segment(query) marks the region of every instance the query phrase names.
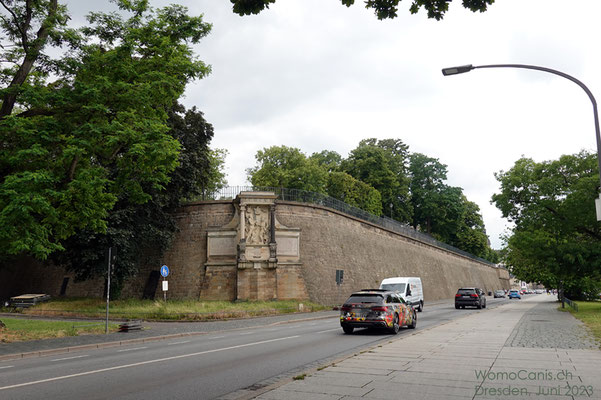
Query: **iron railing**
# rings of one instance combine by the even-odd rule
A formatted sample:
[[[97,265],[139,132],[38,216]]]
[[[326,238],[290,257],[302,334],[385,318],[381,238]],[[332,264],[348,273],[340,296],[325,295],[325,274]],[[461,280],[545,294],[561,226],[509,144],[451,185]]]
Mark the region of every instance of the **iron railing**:
[[[296,189],[292,189],[277,187],[235,186],[227,186],[213,193],[202,196],[202,200],[234,200],[242,191],[263,191],[272,192],[277,195],[279,200],[306,203],[319,205],[333,209],[366,221],[420,241],[481,262],[493,267],[499,267],[487,260],[435,239],[431,236],[417,230],[412,227],[385,216],[376,216],[366,211],[329,196],[319,193]]]
[[[578,312],[578,304],[564,296],[562,298],[562,308],[564,303],[566,304],[576,312]]]

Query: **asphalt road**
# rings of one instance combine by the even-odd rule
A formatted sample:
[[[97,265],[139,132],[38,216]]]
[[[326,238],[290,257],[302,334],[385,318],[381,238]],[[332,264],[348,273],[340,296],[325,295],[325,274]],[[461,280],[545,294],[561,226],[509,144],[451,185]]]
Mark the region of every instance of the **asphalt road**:
[[[353,335],[344,335],[337,317],[319,320],[304,321],[212,333],[172,340],[78,352],[37,358],[0,362],[0,398],[4,400],[13,399],[163,399],[167,398],[186,399],[213,399],[241,389],[262,387],[284,378],[298,375],[307,368],[326,365],[343,356],[353,354],[382,341],[387,341],[411,334],[413,330],[404,329],[395,337],[387,333],[367,330],[357,330]],[[418,330],[437,325],[473,312],[486,312],[486,310],[467,309],[455,310],[452,303],[425,306],[424,312],[418,314]],[[509,300],[487,297],[489,309]]]

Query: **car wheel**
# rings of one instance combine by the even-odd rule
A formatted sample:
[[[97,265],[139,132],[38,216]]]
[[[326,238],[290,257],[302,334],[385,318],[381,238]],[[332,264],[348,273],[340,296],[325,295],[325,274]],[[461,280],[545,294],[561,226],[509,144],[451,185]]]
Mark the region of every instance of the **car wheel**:
[[[459,309],[461,307],[459,305],[455,304],[455,309]]]
[[[354,327],[348,326],[343,326],[342,328],[345,334],[352,334],[354,330]]]
[[[417,314],[414,310],[413,314],[412,323],[409,325],[408,326],[409,329],[415,329],[417,325]]]
[[[476,307],[477,309],[481,309],[482,308],[482,304],[480,303],[478,303]]]
[[[483,308],[486,308],[486,300],[483,304]]]
[[[423,310],[423,301],[420,301],[420,304],[418,310],[420,312],[424,311]]]
[[[398,313],[394,315],[393,325],[391,329],[390,328],[390,333],[394,334],[395,335],[399,332],[400,328],[399,321]]]

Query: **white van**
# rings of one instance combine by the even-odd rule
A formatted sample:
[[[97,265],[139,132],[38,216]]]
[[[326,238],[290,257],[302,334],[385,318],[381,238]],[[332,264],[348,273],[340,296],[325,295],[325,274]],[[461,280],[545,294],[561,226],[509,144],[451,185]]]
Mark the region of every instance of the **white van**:
[[[424,301],[421,278],[417,277],[394,277],[392,278],[387,278],[382,281],[380,285],[380,289],[393,290],[399,292],[405,301],[409,304],[413,305],[419,312],[423,311]]]

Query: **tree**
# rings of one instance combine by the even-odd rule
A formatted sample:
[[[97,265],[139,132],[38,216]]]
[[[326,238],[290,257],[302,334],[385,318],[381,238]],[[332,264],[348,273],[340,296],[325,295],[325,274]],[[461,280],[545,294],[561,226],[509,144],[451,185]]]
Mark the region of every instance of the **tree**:
[[[76,31],[65,28],[68,20],[65,7],[57,4],[57,0],[6,0],[1,3],[5,11],[0,20],[5,37],[2,46],[2,58],[13,65],[1,70],[0,80],[8,85],[0,91],[2,102],[0,116],[0,254],[30,254],[42,259],[63,248],[63,242],[80,230],[95,233],[107,233],[110,209],[118,202],[145,203],[152,199],[153,193],[164,189],[178,163],[180,144],[168,131],[168,114],[190,80],[204,77],[210,68],[194,57],[191,46],[209,33],[210,25],[203,22],[201,17],[189,17],[184,7],[172,6],[153,11],[146,0],[117,0],[118,7],[132,16],[126,19],[117,14],[90,13],[89,26]],[[44,50],[50,46],[62,46],[69,51],[53,59]]]
[[[327,191],[328,195],[344,202],[348,204],[359,208],[372,214],[379,216],[382,214],[382,208],[381,195],[377,190],[365,183],[354,178],[349,174],[342,172],[331,172],[328,176]]]
[[[248,178],[253,186],[266,187],[279,187],[291,189],[297,189],[325,194],[328,173],[325,167],[319,165],[315,159],[308,158],[299,149],[285,146],[274,146],[258,151],[255,157],[257,161],[257,166],[247,169]]]
[[[170,127],[169,134],[182,145],[178,167],[169,175],[170,179],[165,190],[149,187],[143,189],[151,195],[151,199],[142,205],[132,201],[129,197],[123,195],[109,212],[107,233],[99,233],[86,229],[80,230],[64,242],[65,251],[54,253],[52,257],[56,264],[62,265],[75,272],[77,280],[81,280],[103,275],[107,269],[104,254],[109,246],[117,253],[113,277],[111,298],[117,296],[126,278],[136,273],[141,266],[159,259],[170,244],[177,230],[174,212],[187,199],[198,197],[203,190],[217,188],[222,182],[223,176],[215,173],[222,165],[210,165],[216,162],[208,145],[213,135],[213,126],[205,121],[202,113],[194,108],[186,111],[183,106],[176,104],[169,113],[168,126]]]
[[[601,229],[596,221],[593,201],[599,189],[599,176],[596,167],[596,155],[583,151],[574,155],[565,155],[556,160],[537,163],[528,158],[520,158],[509,171],[501,171],[495,175],[501,186],[501,192],[494,195],[492,199],[503,215],[515,224],[510,236],[506,238],[508,251],[507,258],[513,274],[522,280],[540,282],[549,287],[558,287],[562,284],[568,293],[581,297],[582,287],[601,280]]]
[[[376,139],[365,139],[360,142],[358,147],[351,151],[349,157],[342,162],[341,169],[355,178],[364,182],[378,190],[382,198],[382,209],[388,211],[390,204],[393,205],[393,218],[402,222],[410,222],[412,213],[411,205],[409,201],[409,180],[406,167],[407,157],[407,147],[398,139],[390,139],[377,141]]]
[[[428,18],[433,18],[440,21],[448,10],[448,6],[451,0],[413,0],[409,11],[413,14],[417,13],[422,7],[427,11]],[[368,9],[373,9],[378,19],[394,18],[398,16],[398,6],[401,0],[365,0],[365,7]],[[275,3],[275,0],[230,0],[233,4],[233,11],[240,15],[244,15],[257,14],[269,7],[269,5]],[[486,12],[488,5],[494,4],[494,0],[463,0],[463,6],[474,12]],[[354,4],[355,0],[340,0],[342,4],[348,7]]]
[[[339,170],[341,164],[342,158],[337,152],[328,150],[324,150],[317,153],[313,153],[309,158],[315,161],[319,165],[325,167],[326,170],[331,173]]]
[[[419,227],[426,232],[431,234],[435,225],[439,225],[435,221],[441,218],[441,213],[445,213],[447,208],[443,207],[444,196],[444,192],[447,187],[445,183],[447,176],[447,166],[441,163],[436,159],[432,158],[420,153],[413,153],[410,157],[410,165],[409,170],[411,179],[410,184],[411,201],[413,212],[412,226],[415,228]]]

